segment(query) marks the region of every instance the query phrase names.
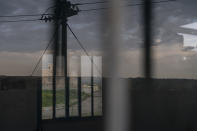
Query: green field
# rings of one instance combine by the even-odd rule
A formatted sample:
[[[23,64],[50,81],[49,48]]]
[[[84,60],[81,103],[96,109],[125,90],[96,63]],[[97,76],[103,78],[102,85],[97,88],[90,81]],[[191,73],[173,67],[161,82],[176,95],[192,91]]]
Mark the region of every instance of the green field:
[[[43,90],[42,93],[42,106],[44,107],[48,107],[52,106],[52,90]],[[65,102],[65,90],[57,90],[56,93],[56,104],[64,104]],[[71,89],[70,92],[70,105],[78,104],[77,103],[77,93],[78,93],[76,89]],[[84,92],[81,93],[82,100],[83,100],[87,99],[90,95]]]

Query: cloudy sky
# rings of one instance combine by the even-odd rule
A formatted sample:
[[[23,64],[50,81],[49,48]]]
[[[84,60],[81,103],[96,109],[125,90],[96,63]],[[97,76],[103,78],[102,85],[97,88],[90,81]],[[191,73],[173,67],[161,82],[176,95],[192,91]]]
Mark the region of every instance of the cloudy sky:
[[[172,2],[157,4],[154,5],[154,22],[153,26],[154,34],[153,44],[154,56],[154,76],[158,78],[178,78],[197,79],[197,71],[195,68],[197,65],[197,52],[193,50],[185,50],[183,47],[185,38],[179,33],[193,35],[192,39],[196,40],[195,35],[197,35],[197,30],[193,29],[193,30],[182,28],[183,25],[185,25],[197,22],[196,8],[197,2],[196,0],[176,0],[176,2]],[[51,37],[51,24],[40,21],[34,21],[30,22],[0,23],[0,75],[30,75],[38,59]],[[126,7],[124,15],[124,24],[122,27],[122,33],[121,35],[124,41],[123,43],[120,43],[125,50],[122,53],[122,68],[121,75],[127,77],[137,77],[142,76],[142,50],[143,36],[142,38],[141,6],[133,6],[131,7]],[[69,24],[87,50],[92,54],[97,54],[101,51],[102,35],[105,34],[102,30],[105,25],[103,16],[107,11],[89,11],[87,12],[81,12],[76,16],[69,18]],[[40,14],[42,14],[47,8],[51,6],[51,0],[0,0],[0,15]],[[71,33],[68,33],[68,46],[70,54],[75,55],[85,55],[73,37]],[[104,7],[107,5],[105,4],[90,5],[78,6],[81,10]],[[37,17],[28,17],[6,18],[0,17],[0,21],[8,20],[35,19],[40,18],[36,16]],[[129,0],[124,2],[127,4],[135,4],[140,3],[140,0]],[[91,0],[72,0],[73,3],[94,2]],[[38,74],[42,71],[37,70]]]

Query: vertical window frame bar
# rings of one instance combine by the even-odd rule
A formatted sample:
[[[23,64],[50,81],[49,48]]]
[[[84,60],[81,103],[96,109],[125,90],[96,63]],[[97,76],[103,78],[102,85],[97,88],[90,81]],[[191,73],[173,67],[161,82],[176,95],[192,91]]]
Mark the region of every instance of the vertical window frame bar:
[[[152,53],[151,49],[152,41],[152,25],[151,27],[152,21],[152,0],[144,0],[143,16],[144,20],[144,58],[143,63],[144,61],[144,75],[146,79],[151,79],[152,77]]]
[[[70,106],[70,85],[69,87],[70,82],[70,78],[68,77],[66,77],[66,84],[65,82],[66,86],[65,92],[66,91],[65,93],[66,97],[65,95],[66,99],[66,106],[65,104],[66,108],[64,109],[66,110],[65,114],[66,112],[66,118],[69,118],[70,116],[70,108],[69,110]]]
[[[93,74],[94,76],[93,70],[94,72],[94,67],[93,69],[94,65],[93,62],[94,64],[93,58],[94,58],[92,55],[91,60],[91,116],[94,116],[94,77]]]
[[[81,77],[78,77],[78,114],[80,118],[82,115],[81,101]]]

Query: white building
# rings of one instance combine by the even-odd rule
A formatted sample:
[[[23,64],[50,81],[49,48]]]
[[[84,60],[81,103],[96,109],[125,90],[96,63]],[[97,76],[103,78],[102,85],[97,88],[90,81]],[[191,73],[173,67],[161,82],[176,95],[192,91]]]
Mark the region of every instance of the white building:
[[[189,30],[189,33],[177,33],[182,36],[183,36],[183,49],[185,49],[193,51],[197,51],[197,35],[195,35],[191,32],[196,32],[197,30],[197,22],[193,23],[181,26],[182,30],[183,29]]]

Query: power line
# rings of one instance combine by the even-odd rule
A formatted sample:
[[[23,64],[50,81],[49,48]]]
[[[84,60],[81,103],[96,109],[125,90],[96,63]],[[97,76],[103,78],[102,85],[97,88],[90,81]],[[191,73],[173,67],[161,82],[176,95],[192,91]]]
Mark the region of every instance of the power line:
[[[44,12],[45,13],[39,14],[29,14],[15,15],[0,15],[0,19],[2,17],[31,17],[36,16],[49,15],[53,15],[51,14],[46,14],[49,10],[55,7],[56,6],[50,6],[52,7],[48,7]]]
[[[43,12],[45,13],[39,14],[29,14],[15,15],[0,15],[0,18],[9,17],[32,17],[37,16],[50,15],[54,15],[52,14],[46,14],[50,9],[56,7],[54,6],[48,8]]]
[[[42,15],[44,15],[51,9],[57,7],[55,6],[50,6],[52,7],[48,7],[44,12]]]
[[[160,1],[153,1],[150,3],[155,4],[166,3],[171,2],[175,2],[177,0],[164,0]],[[145,4],[142,3],[138,3],[140,4],[129,4],[126,6],[140,6]]]
[[[44,55],[49,47],[53,41],[56,33],[54,33],[51,39],[47,45],[45,49],[39,59],[37,63],[36,63],[34,68],[30,76],[34,76],[32,75],[34,74],[36,70]]]
[[[92,11],[104,10],[109,9],[108,7],[105,7],[101,8],[97,8],[91,9],[81,10],[79,10],[83,12]]]
[[[37,16],[41,16],[43,14],[31,14],[29,15],[0,15],[0,17],[28,17]],[[48,15],[47,13],[46,15]]]
[[[109,3],[109,1],[98,1],[96,2],[87,2],[81,3],[77,3],[74,5],[80,5],[78,6],[83,5],[87,5],[98,4],[102,4]],[[128,0],[122,0],[125,1],[130,1]]]
[[[100,74],[101,75],[102,74],[95,63],[94,62],[92,58],[90,56],[88,52],[78,38],[75,33],[74,33],[69,25],[70,24],[67,24],[68,28],[73,35],[75,39],[76,39],[79,45],[83,50],[90,60],[92,64],[93,63],[94,64],[97,70]]]
[[[45,13],[39,14],[33,14],[27,15],[29,14],[25,15],[27,14],[21,15],[0,15],[0,18],[7,18],[5,17],[9,18],[22,17],[30,17],[39,16],[42,18],[38,19],[29,19],[15,20],[6,20],[0,21],[0,23],[4,23],[17,22],[30,21],[34,21],[41,20],[44,15],[54,15],[52,14],[46,14],[50,9],[55,7],[56,6],[52,6],[48,8],[43,12]]]
[[[44,12],[45,13],[39,14],[30,14],[14,15],[0,15],[0,18],[9,17],[32,17],[37,16],[50,15],[54,15],[52,14],[46,14],[46,12],[47,12],[51,9],[55,7],[56,6],[50,6],[52,7],[48,7]],[[98,2],[93,2],[81,3],[77,3],[74,5],[81,5],[96,4],[101,4],[108,3],[108,1],[102,1]],[[111,8],[109,7],[104,7],[100,8],[95,8],[91,9],[81,10],[79,11],[85,11],[83,12],[87,11],[91,11],[104,10]],[[170,2],[177,1],[175,0],[164,0],[162,1],[154,1],[151,3],[156,4]],[[138,3],[140,4],[128,4],[122,7],[129,6],[127,7],[132,6],[141,6],[145,4],[142,3]],[[1,22],[20,22],[20,20],[17,20],[15,21],[0,21]],[[21,20],[22,21],[34,21],[32,20]]]
[[[23,20],[10,20],[0,21],[0,23],[6,23],[19,22],[32,21],[37,21],[41,19],[25,19]]]
[[[54,7],[50,7],[48,8],[47,8],[45,12],[42,14],[37,14],[23,15],[0,15],[0,18],[4,18],[9,17],[7,18],[20,17],[31,17],[38,16],[49,15],[53,15],[51,14],[44,14],[50,9]],[[20,22],[35,21],[42,20],[40,19],[22,19],[20,20],[6,20],[0,21],[0,23],[7,23]]]
[[[77,3],[74,5],[86,5],[97,4],[101,4],[108,3],[108,1],[102,1],[98,2],[91,2],[81,3]]]
[[[79,10],[83,12],[94,11],[103,10],[110,9],[110,7],[104,7],[100,8],[95,8],[91,9],[81,10]],[[164,0],[162,1],[154,1],[150,3],[154,4],[158,4],[162,3],[173,2],[177,0]],[[137,3],[139,4],[128,4],[124,6],[119,6],[121,7],[125,7],[138,6],[142,6],[145,4],[141,3]]]

